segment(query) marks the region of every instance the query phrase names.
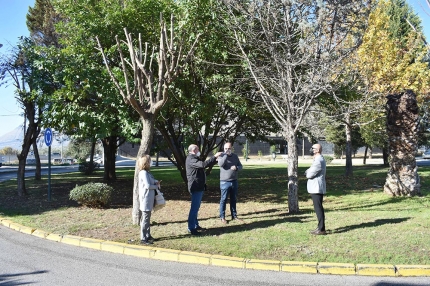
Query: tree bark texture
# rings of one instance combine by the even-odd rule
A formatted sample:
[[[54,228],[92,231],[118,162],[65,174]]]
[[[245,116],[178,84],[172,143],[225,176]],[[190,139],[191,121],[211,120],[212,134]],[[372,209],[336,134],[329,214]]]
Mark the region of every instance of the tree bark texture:
[[[151,149],[153,139],[154,129],[154,116],[149,116],[145,119],[141,117],[142,127],[143,125],[142,132],[141,143],[138,151],[135,169],[133,189],[133,201],[132,218],[133,224],[139,224],[141,215],[140,208],[139,198],[138,181],[138,176],[139,170],[138,172],[137,162],[139,158],[146,154],[149,154]]]
[[[116,136],[108,136],[110,137],[103,138],[102,141],[104,153],[103,164],[104,162],[104,181],[115,181],[116,179],[116,170],[115,168],[116,154],[118,147],[117,143],[118,141],[118,137]]]
[[[363,160],[363,165],[366,165],[367,155],[369,147],[369,145],[368,147],[366,144],[365,149]]]
[[[297,136],[291,134],[286,138],[288,146],[288,159],[287,157],[288,163],[288,212],[291,214],[295,214],[299,213],[298,186],[298,151],[296,142]]]
[[[352,134],[350,120],[350,116],[349,112],[346,116],[345,132],[346,136],[346,157],[345,176],[350,178],[353,174],[352,159],[352,137],[351,132]]]
[[[419,111],[415,94],[409,89],[404,92],[387,96],[387,128],[390,159],[390,167],[384,187],[384,192],[394,196],[412,196],[420,194],[420,179],[418,173],[415,156],[417,151],[418,137],[418,131]]]
[[[40,156],[38,150],[37,143],[35,140],[33,143],[33,149],[35,160],[36,165],[35,174],[35,180],[41,180],[41,167]]]
[[[38,128],[40,117],[36,122],[36,108],[33,102],[24,102],[23,103],[26,116],[28,120],[28,126],[25,132],[22,148],[21,152],[17,156],[19,162],[17,174],[17,192],[18,196],[22,196],[27,194],[25,183],[25,174],[26,160],[29,152],[32,145],[36,140],[40,132],[40,128]]]

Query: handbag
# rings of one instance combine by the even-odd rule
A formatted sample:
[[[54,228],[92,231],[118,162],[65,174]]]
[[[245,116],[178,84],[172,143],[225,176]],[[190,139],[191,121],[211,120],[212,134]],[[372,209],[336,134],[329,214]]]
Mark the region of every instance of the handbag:
[[[154,201],[154,211],[156,211],[164,207],[166,203],[165,199],[162,192],[159,190],[155,190],[156,193]]]

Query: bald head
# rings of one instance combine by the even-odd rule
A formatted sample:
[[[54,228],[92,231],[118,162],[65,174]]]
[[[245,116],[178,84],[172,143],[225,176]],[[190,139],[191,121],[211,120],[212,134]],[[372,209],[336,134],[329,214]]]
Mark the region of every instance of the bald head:
[[[322,154],[322,147],[321,145],[317,143],[318,144],[313,144],[312,147],[314,154]]]

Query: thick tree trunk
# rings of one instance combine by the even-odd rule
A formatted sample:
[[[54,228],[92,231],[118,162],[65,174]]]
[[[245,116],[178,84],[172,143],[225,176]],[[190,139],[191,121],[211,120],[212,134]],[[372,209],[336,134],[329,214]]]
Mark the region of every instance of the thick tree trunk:
[[[25,135],[24,140],[24,144],[23,142],[21,153],[17,155],[18,160],[19,162],[17,174],[17,190],[18,196],[22,196],[27,194],[25,183],[25,174],[26,160],[30,149],[31,143],[32,145],[31,138],[32,129],[33,128],[29,127]]]
[[[22,196],[27,195],[27,193],[25,183],[25,173],[26,157],[22,158],[23,157],[18,156],[19,166],[18,164],[17,179],[17,192],[18,196]]]
[[[17,174],[17,192],[18,196],[22,196],[27,194],[25,183],[25,174],[26,160],[31,146],[35,142],[38,135],[39,135],[40,129],[37,128],[39,123],[35,121],[35,115],[36,111],[32,103],[25,102],[24,104],[28,121],[29,122],[28,127],[25,133],[21,152],[17,156],[19,163]]]
[[[363,161],[363,165],[366,165],[367,155],[368,149],[369,149],[367,145],[366,144],[365,149]]]
[[[294,134],[287,133],[286,139],[288,146],[288,205],[288,212],[291,214],[295,214],[299,213],[298,185],[298,151],[296,141],[298,137]]]
[[[134,176],[133,197],[133,201],[132,218],[133,224],[139,224],[140,220],[141,213],[139,208],[138,175],[137,160],[146,154],[150,154],[151,146],[152,146],[154,130],[154,115],[148,113],[146,118],[141,117],[142,127],[143,125],[142,131],[142,135],[141,142],[137,156],[136,161],[135,172]]]
[[[346,161],[345,176],[350,178],[353,174],[352,161],[352,141],[350,121],[350,116],[351,115],[347,114],[346,119],[345,129],[346,139]]]
[[[37,143],[35,140],[33,143],[33,149],[35,160],[36,165],[35,176],[35,180],[41,180],[41,167],[40,156],[38,150]]]
[[[115,166],[116,158],[116,153],[118,148],[117,144],[118,138],[117,136],[111,136],[102,139],[103,148],[104,152],[103,160],[104,166],[104,181],[115,181],[116,179],[116,170]]]
[[[383,164],[385,166],[389,166],[389,156],[388,149],[385,147],[382,148]]]
[[[412,196],[421,194],[420,189],[420,179],[418,173],[415,156],[417,151],[418,141],[418,133],[419,111],[415,95],[412,91],[408,90],[403,93],[395,94],[387,96],[387,130],[390,155],[390,167],[384,187],[384,192],[396,196]]]

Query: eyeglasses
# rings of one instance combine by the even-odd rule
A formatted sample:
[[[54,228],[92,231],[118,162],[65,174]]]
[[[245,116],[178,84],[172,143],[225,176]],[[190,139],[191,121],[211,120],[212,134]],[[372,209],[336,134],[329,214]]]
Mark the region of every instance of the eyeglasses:
[[[226,149],[231,150],[233,148],[223,148]]]

